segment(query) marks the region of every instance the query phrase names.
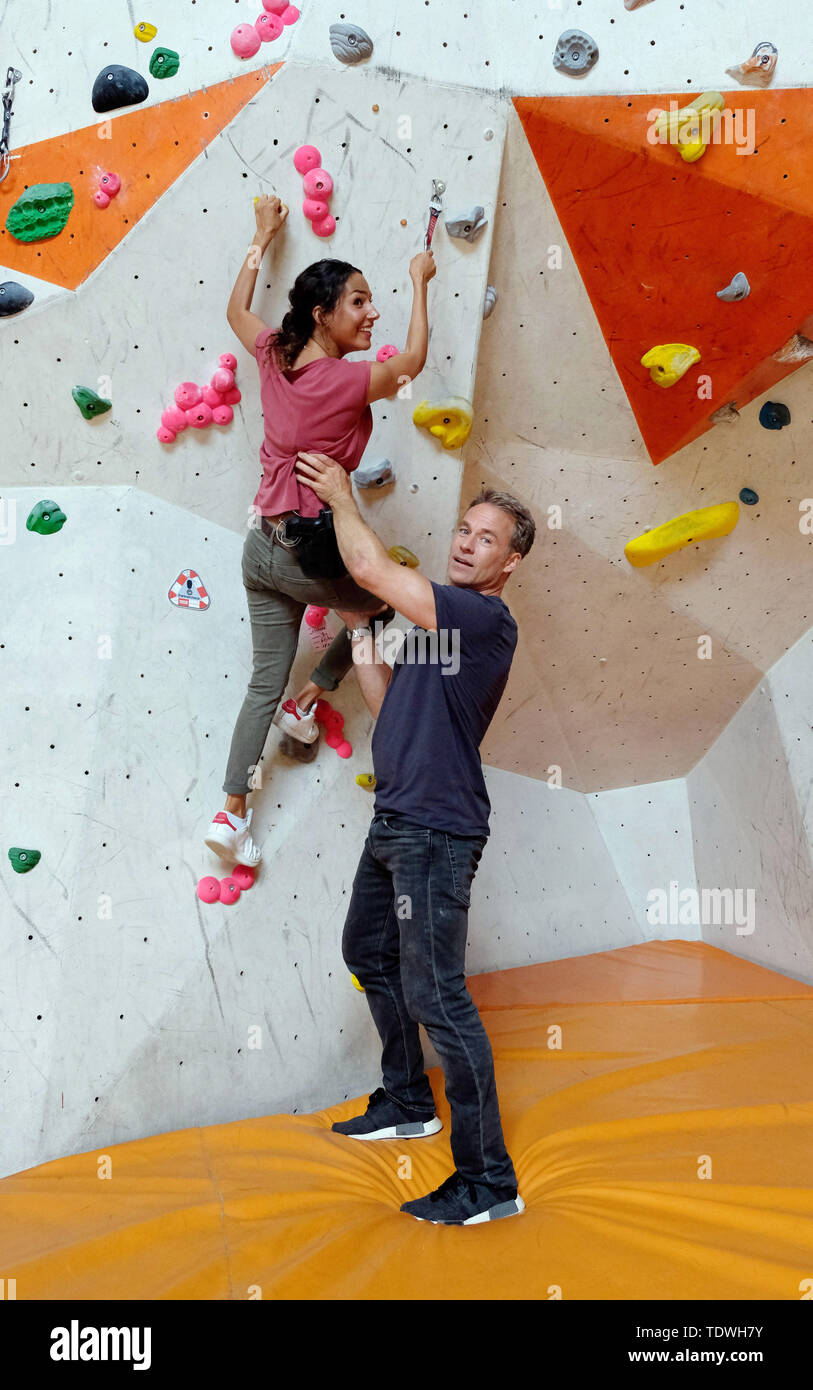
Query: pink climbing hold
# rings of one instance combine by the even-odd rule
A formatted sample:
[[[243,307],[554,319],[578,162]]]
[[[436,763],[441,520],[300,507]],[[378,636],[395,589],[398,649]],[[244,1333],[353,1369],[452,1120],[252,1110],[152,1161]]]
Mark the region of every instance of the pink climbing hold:
[[[311,223],[314,234],[320,237],[329,237],[335,232],[336,224],[335,220],[330,213],[325,218]]]
[[[339,756],[346,759],[352,755],[352,747],[350,743],[345,740],[336,746],[336,751]]]
[[[331,731],[325,734],[325,743],[329,746],[336,749],[344,742],[344,740],[340,731]]]
[[[214,407],[212,414],[213,422],[219,425],[225,425],[232,421],[234,413],[230,405],[222,404]]]
[[[253,885],[255,877],[255,871],[253,867],[244,865],[237,864],[233,867],[231,877],[241,890],[249,889]]]
[[[229,876],[221,880],[219,886],[219,900],[224,903],[233,903],[240,896],[241,888],[233,876]]]
[[[175,401],[182,410],[188,410],[200,402],[202,398],[202,392],[195,382],[183,382],[175,389],[174,396]]]
[[[310,221],[322,221],[329,213],[329,207],[327,202],[321,199],[307,198],[303,200],[302,209],[304,216]]]
[[[244,23],[239,25],[233,30],[230,38],[231,46],[235,54],[244,59],[252,56],[257,53],[261,45],[261,39],[255,27],[250,24]]]
[[[308,170],[303,179],[303,190],[308,197],[321,198],[329,198],[333,191],[333,181],[329,173],[321,167],[315,167]]]
[[[235,380],[234,371],[220,366],[213,374],[211,380],[211,386],[217,391],[222,393],[230,390],[235,384]]]
[[[225,403],[223,393],[218,392],[210,383],[202,388],[202,400],[213,409]]]
[[[376,361],[383,362],[395,356],[400,355],[400,351],[396,346],[387,344],[379,348],[376,354]]]
[[[274,13],[263,13],[255,22],[254,27],[262,42],[268,42],[278,39],[284,31],[284,24],[282,18]]]
[[[311,605],[306,610],[304,617],[305,622],[311,629],[317,629],[323,626],[325,618],[328,612],[328,608]]]
[[[235,386],[228,391],[222,393],[222,400],[224,404],[233,405],[240,402],[241,398],[241,391]]]
[[[217,901],[220,897],[221,886],[219,880],[212,876],[205,876],[198,881],[197,888],[197,895],[202,901],[210,903]]]
[[[156,432],[156,436],[159,441],[163,443],[169,443],[174,441],[176,437],[175,432],[162,425]]]
[[[304,176],[310,171],[321,166],[321,154],[314,145],[303,145],[297,149],[293,157],[294,166],[300,174]]]
[[[201,401],[186,411],[187,422],[194,428],[204,428],[212,423],[213,418],[212,409],[205,402]]]
[[[227,353],[221,354],[218,360],[220,366],[235,372],[237,365],[237,357],[231,352]]]
[[[280,15],[288,8],[288,0],[261,0],[265,11],[273,14]]]
[[[100,189],[106,193],[109,198],[115,197],[120,190],[121,186],[121,178],[115,173],[111,172],[107,172],[102,175],[99,184]]]
[[[281,17],[285,25],[290,25],[296,22],[300,16],[300,12],[298,8],[292,5],[288,5],[283,11]]]
[[[161,424],[167,429],[175,433],[179,432],[187,428],[188,422],[185,411],[175,404],[172,404],[163,411],[161,417]]]

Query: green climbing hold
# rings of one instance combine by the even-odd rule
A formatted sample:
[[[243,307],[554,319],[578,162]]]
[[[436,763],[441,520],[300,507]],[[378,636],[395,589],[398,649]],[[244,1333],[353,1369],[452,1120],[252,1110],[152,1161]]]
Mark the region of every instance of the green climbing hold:
[[[170,77],[178,73],[180,62],[179,54],[170,48],[157,47],[150,56],[149,67],[150,73],[156,78],[161,79]]]
[[[8,856],[13,868],[16,873],[26,873],[33,869],[41,859],[41,851],[13,847],[8,850]]]
[[[86,421],[100,415],[110,410],[112,406],[112,402],[100,396],[90,388],[79,386],[72,388],[72,396]]]
[[[42,500],[34,506],[27,519],[26,526],[29,531],[34,531],[44,535],[50,535],[60,530],[67,518],[57,503],[51,500]]]
[[[70,183],[34,184],[20,196],[10,209],[6,221],[6,230],[19,241],[30,242],[55,236],[64,229],[74,202],[74,194]]]

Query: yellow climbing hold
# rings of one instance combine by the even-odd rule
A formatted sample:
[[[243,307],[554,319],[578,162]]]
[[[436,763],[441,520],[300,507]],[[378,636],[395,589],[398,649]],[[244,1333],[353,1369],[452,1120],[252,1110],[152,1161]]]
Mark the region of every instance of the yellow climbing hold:
[[[676,383],[694,363],[700,361],[700,352],[693,346],[682,343],[670,343],[653,347],[640,359],[642,366],[649,368],[652,380],[662,387],[670,387]]]
[[[370,790],[374,789],[376,784],[376,779],[374,774],[370,773],[363,773],[356,776],[356,784],[363,788]]]
[[[389,548],[388,553],[393,560],[400,565],[412,568],[419,568],[419,561],[416,555],[404,546],[396,545]]]
[[[683,514],[635,538],[626,545],[624,554],[632,566],[641,567],[656,563],[668,555],[699,541],[726,536],[736,527],[739,514],[738,502],[727,502]]]
[[[360,985],[359,981],[355,975],[351,973],[351,980],[355,988],[361,992],[365,992],[364,987]]]
[[[682,159],[686,162],[694,162],[702,156],[712,136],[715,125],[715,113],[723,111],[725,100],[719,92],[712,91],[699,94],[685,107],[678,110],[662,111],[651,128],[656,143],[667,143],[678,145]]]
[[[468,437],[473,423],[473,412],[471,404],[463,398],[451,397],[438,402],[421,401],[413,413],[413,422],[418,426],[425,427],[440,440],[445,449],[453,449],[461,446]]]
[[[153,40],[157,33],[157,27],[149,22],[141,22],[135,25],[134,33],[136,38],[145,43]]]

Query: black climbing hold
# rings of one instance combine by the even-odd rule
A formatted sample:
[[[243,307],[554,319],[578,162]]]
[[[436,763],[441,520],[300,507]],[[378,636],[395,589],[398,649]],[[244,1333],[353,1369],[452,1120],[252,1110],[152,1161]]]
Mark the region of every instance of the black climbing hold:
[[[772,430],[780,430],[791,422],[791,415],[788,407],[783,403],[766,400],[759,412],[759,422],[764,428]]]
[[[739,499],[745,504],[751,506],[756,504],[759,500],[758,494],[750,488],[744,487],[739,494]]]
[[[92,104],[95,112],[104,112],[131,105],[138,104],[146,99],[149,94],[149,88],[145,79],[133,69],[112,63],[100,72],[94,83],[92,91]]]
[[[34,301],[34,295],[29,289],[14,281],[0,282],[0,316],[8,316],[18,313],[29,306]]]

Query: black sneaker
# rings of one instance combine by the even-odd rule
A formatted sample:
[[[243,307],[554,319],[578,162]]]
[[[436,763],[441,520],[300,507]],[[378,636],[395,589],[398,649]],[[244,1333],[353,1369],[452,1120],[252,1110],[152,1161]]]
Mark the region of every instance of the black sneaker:
[[[427,1118],[425,1112],[420,1112],[403,1107],[390,1099],[382,1087],[370,1094],[366,1114],[331,1124],[332,1131],[362,1140],[405,1138],[428,1136],[436,1133],[442,1129],[442,1123],[437,1115]]]

